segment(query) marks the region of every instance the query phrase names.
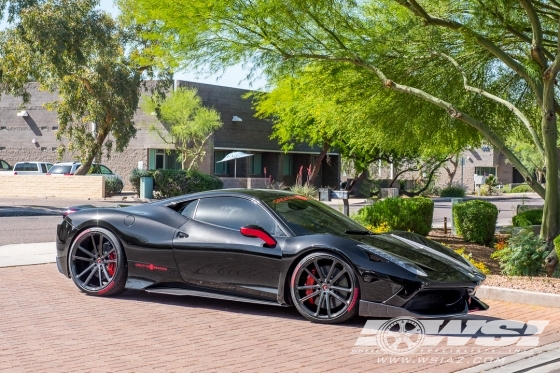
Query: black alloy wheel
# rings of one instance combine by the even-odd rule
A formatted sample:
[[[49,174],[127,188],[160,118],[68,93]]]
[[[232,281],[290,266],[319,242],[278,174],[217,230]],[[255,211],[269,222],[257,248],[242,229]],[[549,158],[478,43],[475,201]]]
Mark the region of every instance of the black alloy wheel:
[[[328,253],[312,253],[301,260],[292,274],[290,286],[293,303],[301,314],[308,319],[314,322],[329,324],[343,322],[355,316],[358,312],[359,291],[358,282],[351,266],[338,256]]]
[[[113,233],[104,228],[90,228],[81,232],[74,241],[68,255],[68,263],[71,276],[75,284],[84,292],[91,295],[106,296],[119,294],[124,291],[127,277],[127,269],[126,262],[120,242]]]

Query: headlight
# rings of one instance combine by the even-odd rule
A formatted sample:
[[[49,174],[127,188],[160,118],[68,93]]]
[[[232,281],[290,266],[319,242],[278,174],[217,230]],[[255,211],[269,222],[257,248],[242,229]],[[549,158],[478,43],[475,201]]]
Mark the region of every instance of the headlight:
[[[412,273],[417,275],[426,277],[427,275],[422,269],[415,265],[411,263],[405,261],[401,259],[386,252],[371,246],[364,244],[359,244],[358,246],[371,253],[375,255],[399,266]]]

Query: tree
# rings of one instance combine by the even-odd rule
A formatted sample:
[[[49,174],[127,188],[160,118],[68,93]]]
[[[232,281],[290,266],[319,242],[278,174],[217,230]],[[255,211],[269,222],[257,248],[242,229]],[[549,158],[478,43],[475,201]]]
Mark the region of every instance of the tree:
[[[134,16],[139,23],[156,20],[151,35],[165,41],[184,65],[207,63],[215,69],[237,62],[250,62],[272,76],[300,70],[317,61],[327,64],[345,63],[361,69],[370,76],[363,84],[371,88],[378,86],[408,96],[411,103],[418,106],[432,105],[434,115],[449,116],[448,130],[452,131],[464,124],[480,132],[497,151],[501,151],[523,176],[527,184],[545,200],[542,233],[551,248],[553,239],[560,231],[560,204],[558,184],[557,115],[560,111],[554,87],[560,66],[559,41],[558,35],[560,7],[556,1],[536,0],[424,0],[373,0],[356,2],[315,0],[308,2],[292,0],[242,0],[209,2],[201,0],[188,1],[188,6],[177,0],[121,0],[134,6]],[[545,158],[546,168],[546,189],[537,182],[537,177],[507,144],[506,137],[513,130],[523,131]],[[547,260],[549,274],[559,262],[553,249]]]
[[[200,98],[195,88],[186,88],[180,87],[163,100],[156,97],[142,101],[142,107],[145,112],[154,112],[165,128],[165,132],[155,125],[150,125],[150,130],[158,135],[165,143],[174,145],[180,154],[178,159],[182,164],[182,169],[191,170],[205,155],[204,147],[215,130],[219,129],[222,125],[219,114],[216,110],[204,107]]]
[[[133,117],[138,105],[142,80],[151,70],[151,66],[140,66],[126,54],[127,43],[132,51],[138,51],[133,46],[133,35],[119,26],[108,14],[95,9],[98,4],[97,0],[49,0],[36,2],[0,2],[0,11],[8,4],[9,19],[16,24],[0,33],[0,91],[23,96],[24,102],[30,97],[26,90],[26,84],[30,77],[40,83],[40,89],[58,93],[58,99],[46,105],[47,109],[57,111],[59,129],[56,135],[58,140],[68,139],[67,144],[59,146],[59,157],[67,150],[76,154],[82,164],[75,174],[85,175],[94,159],[105,153],[109,158],[112,150],[123,151],[136,133]]]

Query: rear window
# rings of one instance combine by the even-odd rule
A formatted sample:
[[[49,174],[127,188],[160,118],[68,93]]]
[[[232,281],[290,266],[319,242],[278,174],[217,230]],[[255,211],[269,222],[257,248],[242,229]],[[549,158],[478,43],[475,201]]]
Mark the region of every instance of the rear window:
[[[15,165],[14,170],[15,171],[38,171],[38,167],[37,164],[33,163],[19,163]]]
[[[58,165],[54,165],[50,168],[49,173],[54,174],[70,174],[72,166]]]

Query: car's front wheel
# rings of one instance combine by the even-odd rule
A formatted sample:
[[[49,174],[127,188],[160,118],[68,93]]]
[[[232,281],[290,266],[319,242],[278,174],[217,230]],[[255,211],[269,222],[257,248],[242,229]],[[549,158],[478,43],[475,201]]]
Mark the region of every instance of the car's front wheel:
[[[87,229],[78,234],[72,245],[68,255],[68,263],[71,277],[76,285],[84,292],[91,295],[106,296],[115,295],[124,291],[127,277],[127,266],[122,247],[119,241],[115,235],[107,229],[95,227]]]
[[[296,267],[292,275],[290,285],[292,299],[295,306],[304,317],[314,322],[331,324],[345,321],[355,316],[358,312],[359,290],[358,282],[353,269],[346,261],[335,255],[328,253],[313,253],[303,258]]]

